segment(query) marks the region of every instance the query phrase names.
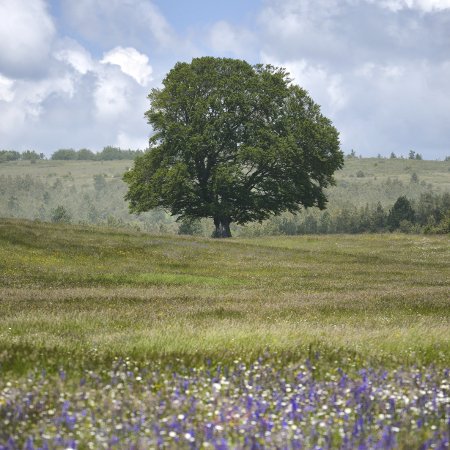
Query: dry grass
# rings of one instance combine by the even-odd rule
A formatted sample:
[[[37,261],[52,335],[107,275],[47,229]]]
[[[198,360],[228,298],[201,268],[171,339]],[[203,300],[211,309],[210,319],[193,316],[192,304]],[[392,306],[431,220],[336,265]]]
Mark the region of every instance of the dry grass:
[[[38,224],[23,221],[1,220],[0,230],[0,361],[6,369],[21,371],[37,364],[55,367],[59,365],[95,363],[121,355],[138,359],[179,357],[196,362],[209,358],[228,361],[237,356],[251,359],[268,349],[289,361],[301,358],[313,351],[320,351],[326,360],[352,365],[381,361],[385,363],[450,365],[449,238],[398,235],[366,236],[326,236],[216,241],[208,239],[155,236],[104,229]]]

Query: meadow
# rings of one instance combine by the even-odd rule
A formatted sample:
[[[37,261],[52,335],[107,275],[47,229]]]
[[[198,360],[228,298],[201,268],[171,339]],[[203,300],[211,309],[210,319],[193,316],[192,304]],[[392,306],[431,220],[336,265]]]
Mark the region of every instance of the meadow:
[[[13,219],[0,219],[0,420],[4,425],[0,430],[0,448],[208,448],[448,448],[450,419],[449,369],[450,365],[450,249],[448,236],[403,235],[399,234],[244,238],[224,240],[151,234],[108,228],[42,223]]]

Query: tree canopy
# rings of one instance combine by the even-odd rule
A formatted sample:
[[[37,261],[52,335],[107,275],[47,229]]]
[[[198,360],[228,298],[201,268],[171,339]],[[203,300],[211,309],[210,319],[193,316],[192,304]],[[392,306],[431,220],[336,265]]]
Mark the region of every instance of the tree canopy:
[[[390,230],[392,231],[400,227],[402,221],[406,221],[410,223],[414,222],[415,213],[409,200],[404,196],[400,196],[396,201],[389,213],[387,220]]]
[[[268,65],[251,65],[244,61],[224,58],[203,57],[195,59],[190,63],[177,63],[165,78],[161,89],[153,89],[149,96],[151,107],[145,114],[154,131],[150,141],[150,150],[135,159],[133,168],[125,174],[124,179],[130,186],[125,198],[130,201],[130,211],[140,213],[160,206],[183,219],[212,218],[215,225],[215,236],[230,237],[230,223],[244,224],[251,221],[260,221],[284,211],[297,212],[303,207],[325,207],[327,200],[323,189],[333,183],[333,173],[343,165],[343,155],[340,150],[338,133],[329,119],[322,115],[319,107],[302,88],[292,83],[286,70]]]

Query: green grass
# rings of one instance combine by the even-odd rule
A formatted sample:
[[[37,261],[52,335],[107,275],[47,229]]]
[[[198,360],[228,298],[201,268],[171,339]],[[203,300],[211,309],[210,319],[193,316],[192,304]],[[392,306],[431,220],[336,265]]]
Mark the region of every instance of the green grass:
[[[405,159],[351,158],[345,160],[344,168],[336,173],[336,180],[341,181],[345,180],[359,186],[371,181],[378,185],[389,178],[396,178],[408,184],[412,173],[416,173],[421,181],[432,184],[441,191],[450,191],[450,161],[413,160]],[[61,178],[77,188],[93,184],[93,176],[101,174],[108,178],[121,178],[126,169],[133,165],[133,161],[129,160],[107,161],[37,161],[34,165],[27,161],[17,161],[0,164],[0,175],[10,176],[14,177],[27,175],[43,181]],[[360,169],[365,177],[359,178],[355,176]]]
[[[20,373],[39,365],[52,370],[62,365],[71,368],[101,364],[119,355],[137,360],[181,358],[185,363],[197,363],[209,358],[226,362],[241,357],[250,360],[268,350],[286,361],[299,360],[318,350],[324,361],[351,366],[382,363],[389,365],[433,364],[448,367],[450,362],[450,245],[447,236],[381,235],[280,237],[223,240],[155,235],[102,228],[45,224],[9,219],[0,219],[0,363],[4,369]]]

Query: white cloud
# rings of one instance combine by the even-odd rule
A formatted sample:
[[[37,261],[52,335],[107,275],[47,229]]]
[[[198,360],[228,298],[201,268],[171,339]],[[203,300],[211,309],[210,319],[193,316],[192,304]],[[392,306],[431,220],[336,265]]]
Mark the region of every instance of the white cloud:
[[[18,77],[30,77],[42,74],[46,68],[51,45],[56,31],[52,20],[47,11],[45,3],[41,0],[1,0],[0,5],[0,72],[9,76]]]
[[[379,2],[380,5],[389,9],[395,12],[405,9],[418,9],[427,12],[444,10],[450,8],[450,0],[380,0],[368,0],[372,3]]]
[[[346,75],[344,88],[349,98],[348,107],[336,114],[336,121],[344,134],[346,148],[354,148],[366,154],[388,153],[392,151],[406,155],[409,148],[417,149],[426,156],[433,157],[439,152],[447,152],[450,99],[442,93],[447,92],[450,75],[450,63],[444,63],[437,66],[426,61],[414,61],[400,64],[388,65],[371,63],[362,65]]]
[[[5,77],[0,74],[0,101],[9,102],[13,101],[14,97],[14,89],[13,91],[14,84],[14,80],[9,79]]]
[[[112,64],[117,65],[121,68],[122,72],[132,77],[135,81],[143,86],[147,86],[151,80],[152,68],[149,64],[149,60],[147,56],[130,47],[125,48],[121,47],[116,47],[105,54],[100,62],[104,64]]]
[[[248,54],[254,45],[255,38],[251,32],[244,28],[240,27],[235,27],[225,21],[219,21],[212,26],[209,31],[209,41],[210,45],[215,51],[223,53],[229,53],[243,57],[243,55]]]
[[[297,83],[308,90],[315,101],[320,104],[325,115],[330,117],[340,132],[344,150],[354,149],[363,154],[388,154],[392,151],[405,154],[412,148],[428,157],[445,156],[448,152],[450,113],[450,63],[448,49],[450,10],[450,1],[399,0],[267,0],[260,14],[260,43],[262,61],[287,68]]]
[[[106,54],[103,61],[96,60],[85,48],[73,41],[64,39],[55,44],[54,58],[49,60],[48,74],[46,78],[38,79],[12,79],[0,74],[0,129],[3,147],[21,150],[31,148],[48,153],[58,148],[69,147],[88,147],[97,150],[111,143],[129,148],[146,148],[149,129],[144,118],[144,113],[148,106],[147,98],[149,82],[151,69],[147,57],[132,48],[116,49]]]
[[[117,138],[114,144],[115,145],[123,149],[139,149],[143,150],[149,147],[149,142],[147,138],[140,136],[133,136],[123,131],[119,131]]]
[[[15,139],[23,140],[24,136],[28,132],[31,123],[39,123],[46,111],[45,102],[52,98],[56,99],[59,98],[71,99],[75,93],[75,89],[73,81],[69,74],[62,75],[64,76],[54,75],[46,79],[36,80],[17,80],[12,83],[10,79],[4,84],[5,78],[0,78],[0,86],[6,86],[8,89],[3,97],[4,102],[0,102],[0,114],[2,118],[0,122],[0,129],[4,132],[3,136],[6,145],[10,142],[10,148],[23,148],[14,146]]]
[[[60,147],[88,147],[97,150],[108,144],[134,148],[146,146],[150,128],[143,116],[148,106],[147,93],[177,60],[186,60],[205,53],[231,56],[255,62],[261,61],[288,68],[298,84],[307,89],[341,133],[345,151],[352,148],[363,154],[401,153],[413,148],[425,156],[448,155],[450,112],[450,79],[449,40],[450,0],[263,0],[258,18],[246,27],[231,21],[220,20],[211,24],[198,23],[195,30],[187,29],[186,36],[178,36],[152,0],[83,0],[58,2],[63,17],[51,18],[43,0],[0,0],[0,131],[3,147],[21,150],[31,148],[48,153]],[[67,37],[56,36],[54,20]]]
[[[149,39],[156,43],[159,47],[166,48],[176,46],[175,33],[157,7],[150,0],[78,0],[63,2],[63,8],[67,22],[78,33],[86,39],[108,47],[122,45],[142,46],[147,44]]]
[[[346,106],[348,100],[341,74],[329,72],[324,66],[312,64],[305,59],[291,60],[280,62],[275,57],[262,53],[261,58],[263,63],[270,64],[280,67],[284,67],[287,71],[294,84],[296,84],[307,90],[315,102],[325,107],[326,113],[333,115]]]
[[[54,52],[54,56],[57,60],[68,63],[71,66],[78,72],[83,75],[89,71],[93,71],[95,68],[95,64],[89,52],[76,42],[71,40],[65,40],[60,43],[60,49]]]
[[[263,55],[264,62],[284,67],[288,70],[295,83],[307,89],[314,101],[321,105],[323,113],[331,119],[339,131],[344,150],[348,151],[352,148],[365,155],[388,154],[392,151],[398,154],[407,154],[408,149],[414,148],[426,157],[436,157],[440,152],[443,157],[448,151],[450,98],[445,94],[450,87],[450,61],[436,65],[426,61],[413,61],[394,64],[383,64],[372,62],[364,63],[344,72],[334,71],[331,67],[316,65],[302,59],[281,62],[268,55]]]
[[[380,80],[391,83],[402,78],[405,74],[405,68],[401,66],[397,65],[378,65],[374,63],[366,63],[361,66],[356,68],[355,75],[371,80],[375,82],[380,82]]]
[[[108,70],[98,76],[98,80],[94,95],[94,100],[99,119],[110,120],[122,115],[130,106],[130,101],[131,91],[130,82],[118,71]]]

